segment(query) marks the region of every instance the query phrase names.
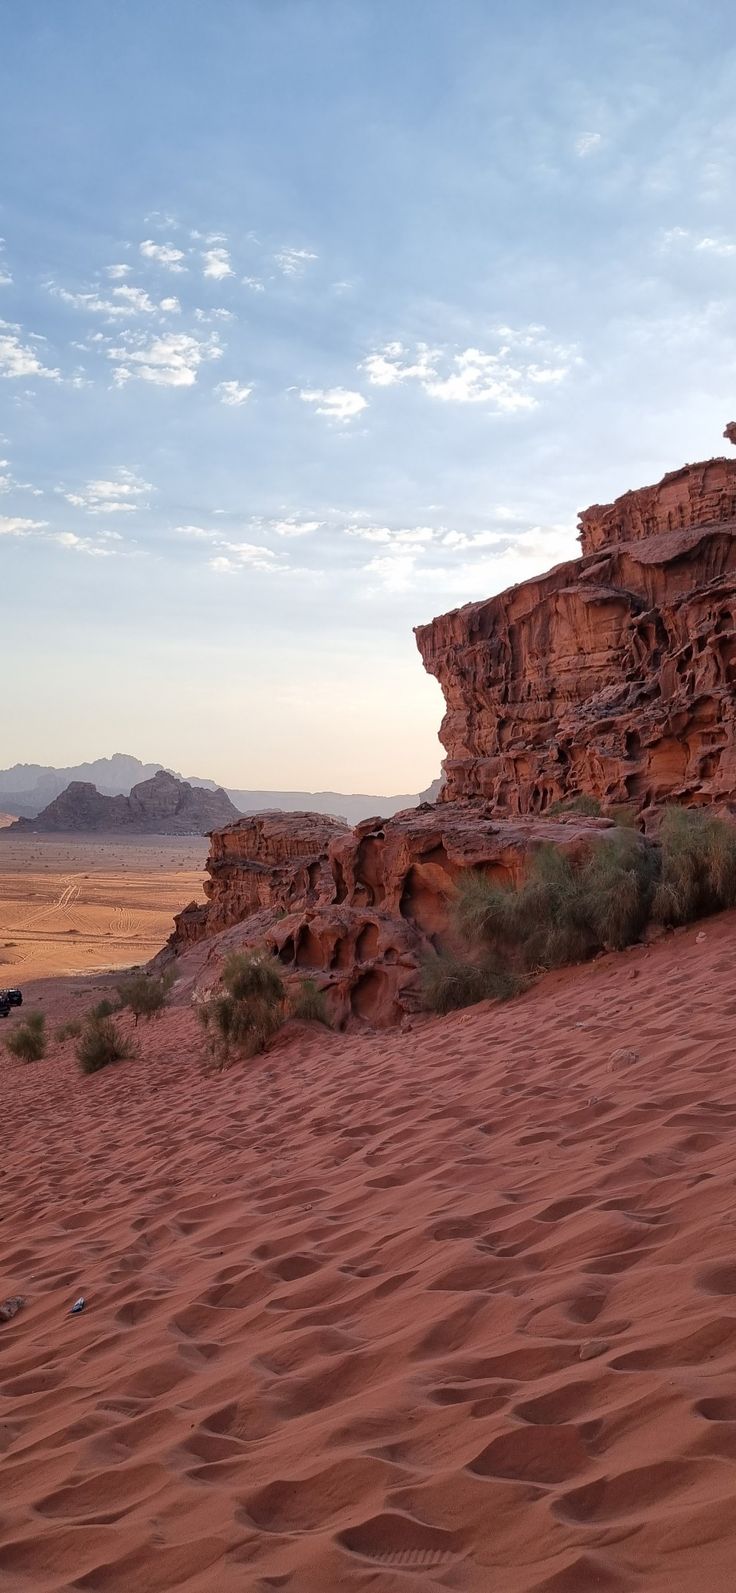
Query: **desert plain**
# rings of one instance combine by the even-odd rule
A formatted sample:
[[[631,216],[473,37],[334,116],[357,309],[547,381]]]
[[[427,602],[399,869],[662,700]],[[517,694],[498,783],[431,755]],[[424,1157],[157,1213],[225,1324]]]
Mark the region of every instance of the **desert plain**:
[[[172,928],[172,914],[189,900],[203,899],[202,882],[208,843],[206,837],[176,838],[161,836],[110,837],[25,834],[0,825],[0,986],[27,983],[38,978],[116,968],[147,961],[158,951]]]
[[[263,1057],[209,1074],[186,978],[175,987],[170,1008],[138,1029],[121,1016],[139,1054],[92,1077],[80,1076],[69,1039],[32,1065],[0,1052],[3,1146],[0,1186],[0,1297],[23,1295],[25,1306],[0,1328],[0,1585],[10,1593],[169,1593],[440,1593],[729,1593],[736,1581],[736,1277],[733,914],[726,914],[635,949],[548,976],[503,1008],[486,1003],[446,1018],[419,1017],[407,1032],[338,1034],[310,1024],[288,1024]],[[27,936],[28,959],[8,966],[54,1023],[78,1014],[110,978],[94,973],[106,955],[143,961],[169,908],[192,895],[197,848],[179,874],[181,843],[109,848],[95,869],[92,847],[32,842],[13,873],[6,850],[2,873],[4,938]]]

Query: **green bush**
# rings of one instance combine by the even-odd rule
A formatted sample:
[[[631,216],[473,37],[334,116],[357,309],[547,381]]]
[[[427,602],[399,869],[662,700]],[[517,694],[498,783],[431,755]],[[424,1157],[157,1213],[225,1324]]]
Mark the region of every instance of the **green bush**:
[[[268,953],[235,953],[229,955],[223,966],[222,982],[227,992],[239,1002],[257,997],[273,1002],[284,1000],[284,983],[278,968]]]
[[[67,1039],[74,1038],[78,1038],[82,1031],[82,1025],[80,1020],[71,1020],[57,1027],[54,1038],[57,1043],[64,1043]]]
[[[290,996],[289,1007],[290,1016],[301,1020],[318,1022],[328,1027],[332,1026],[329,1018],[326,1000],[324,994],[318,987],[313,979],[305,978],[300,981],[298,990]]]
[[[170,971],[158,977],[148,975],[144,972],[136,973],[116,985],[121,1007],[127,1007],[134,1013],[136,1027],[140,1017],[150,1018],[160,1012],[165,1005],[174,981],[174,973]]]
[[[661,858],[661,876],[654,896],[653,917],[665,925],[684,924],[702,915],[736,904],[736,825],[699,810],[670,807],[665,811],[660,834]]]
[[[439,953],[426,958],[421,967],[421,984],[422,1004],[425,1009],[442,1014],[488,999],[506,1000],[519,993],[524,984],[519,977],[488,959],[475,963],[450,953]]]
[[[41,1060],[46,1054],[45,1014],[32,1011],[14,1031],[6,1042],[8,1050],[19,1060],[30,1062]]]
[[[639,938],[649,914],[657,871],[656,849],[642,846],[633,832],[619,831],[608,834],[577,863],[550,844],[538,849],[527,877],[517,889],[499,886],[479,874],[471,874],[460,884],[456,910],[457,923],[464,940],[472,946],[482,941],[505,963],[527,970],[560,966],[584,959],[600,949],[621,949]]]
[[[83,1074],[91,1074],[114,1062],[132,1057],[135,1053],[135,1047],[119,1030],[110,1016],[97,1017],[89,1016],[76,1049],[76,1054],[80,1069]]]
[[[223,1065],[233,1050],[250,1057],[262,1051],[283,1022],[285,990],[280,972],[267,953],[233,953],[225,961],[222,976],[223,990],[202,1003],[199,1009],[199,1017],[208,1033],[214,1058]]]

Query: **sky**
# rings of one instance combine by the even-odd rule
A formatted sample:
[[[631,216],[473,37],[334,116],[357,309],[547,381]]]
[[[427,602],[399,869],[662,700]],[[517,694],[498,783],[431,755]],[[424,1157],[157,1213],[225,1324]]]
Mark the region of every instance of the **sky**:
[[[0,510],[2,761],[67,764],[123,751],[232,786],[411,793],[439,773],[442,692],[422,669],[411,627],[463,603],[489,596],[576,554],[576,513],[689,461],[729,451],[721,432],[736,412],[736,40],[732,8],[719,0],[515,0],[120,0],[32,0],[4,10],[0,59]]]

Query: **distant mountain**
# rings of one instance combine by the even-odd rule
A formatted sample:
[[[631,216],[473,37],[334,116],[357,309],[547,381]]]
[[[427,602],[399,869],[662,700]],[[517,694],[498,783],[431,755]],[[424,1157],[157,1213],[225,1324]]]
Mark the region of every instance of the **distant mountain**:
[[[91,782],[73,781],[34,818],[19,817],[12,829],[43,833],[72,833],[202,835],[236,820],[240,815],[222,789],[212,791],[196,788],[160,769],[148,780],[135,785],[129,795],[102,795]]]
[[[92,784],[98,794],[104,796],[128,796],[134,786],[151,778],[164,767],[158,763],[144,763],[130,755],[116,753],[109,757],[60,769],[36,764],[17,764],[6,770],[0,770],[0,811],[33,819],[73,782]],[[266,809],[322,812],[342,817],[352,826],[373,816],[390,816],[404,808],[415,806],[422,800],[435,801],[441,784],[439,779],[423,793],[392,796],[356,793],[256,790],[223,788],[238,812],[248,813]],[[214,792],[220,789],[214,780],[187,775],[187,783],[197,789]],[[177,780],[184,778],[175,771],[167,770]]]

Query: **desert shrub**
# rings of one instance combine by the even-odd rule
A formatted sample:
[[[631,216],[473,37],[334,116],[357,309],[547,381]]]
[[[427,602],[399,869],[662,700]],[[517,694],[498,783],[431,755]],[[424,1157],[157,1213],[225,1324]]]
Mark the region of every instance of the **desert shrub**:
[[[223,966],[222,983],[229,994],[239,1001],[260,997],[272,1002],[281,1001],[284,996],[284,983],[278,968],[268,953],[235,953],[229,955]]]
[[[121,1006],[129,1008],[134,1014],[136,1026],[140,1017],[150,1018],[160,1012],[165,1005],[174,980],[174,972],[170,971],[158,977],[151,976],[143,972],[136,973],[116,985]]]
[[[283,1022],[285,989],[281,975],[267,953],[233,953],[225,961],[222,976],[223,989],[200,1005],[199,1017],[208,1034],[214,1059],[224,1065],[233,1050],[245,1056],[253,1056],[262,1051]]]
[[[661,857],[661,875],[654,897],[652,913],[659,922],[669,925],[683,924],[701,915],[736,904],[736,825],[699,810],[670,807],[665,812],[660,835]]]
[[[632,832],[620,831],[590,849],[581,862],[573,862],[568,855],[551,846],[542,846],[534,857],[528,876],[517,889],[500,886],[478,874],[470,874],[460,885],[455,913],[459,930],[468,944],[486,943],[505,964],[524,969],[549,968],[580,961],[600,949],[620,949],[637,939],[646,923],[652,899],[657,868],[656,850],[643,847]]]
[[[558,800],[547,809],[547,816],[554,817],[569,813],[584,816],[601,816],[602,810],[600,801],[593,797],[582,793],[571,798]]]
[[[76,1054],[80,1069],[83,1074],[91,1074],[116,1061],[129,1058],[135,1054],[135,1049],[131,1041],[122,1034],[110,1016],[96,1017],[90,1015],[82,1031],[76,1050]]]
[[[93,1019],[103,1019],[111,1016],[119,1009],[118,1005],[107,998],[104,998],[91,1009],[88,1016]]]
[[[430,955],[421,965],[421,988],[422,1004],[427,1010],[442,1014],[488,999],[505,1000],[518,993],[522,987],[522,980],[508,969],[502,968],[488,958],[474,963],[449,952]]]
[[[331,1027],[326,1000],[324,994],[318,987],[313,979],[305,978],[300,981],[298,990],[290,996],[289,1011],[292,1017],[308,1021],[315,1021],[321,1023],[327,1027]]]
[[[46,1048],[45,1015],[40,1012],[31,1012],[14,1031],[6,1042],[8,1050],[19,1060],[30,1062],[41,1060],[45,1056]]]
[[[53,1037],[57,1043],[62,1043],[71,1038],[78,1038],[82,1031],[82,1023],[78,1020],[71,1020],[58,1026]]]

